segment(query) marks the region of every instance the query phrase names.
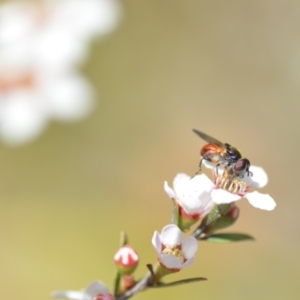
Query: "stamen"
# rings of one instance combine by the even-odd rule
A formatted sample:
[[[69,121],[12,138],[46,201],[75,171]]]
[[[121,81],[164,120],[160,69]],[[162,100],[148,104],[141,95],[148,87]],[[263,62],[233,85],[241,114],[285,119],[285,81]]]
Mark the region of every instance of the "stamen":
[[[236,178],[232,179],[232,176],[228,176],[225,172],[223,174],[215,177],[215,183],[216,187],[220,188],[232,193],[236,194],[240,194],[245,193],[245,192],[247,188],[247,183],[238,178]]]
[[[173,248],[169,248],[167,247],[163,249],[162,253],[167,255],[171,255],[175,256],[179,258],[181,262],[184,262],[184,258],[182,250],[177,247]]]

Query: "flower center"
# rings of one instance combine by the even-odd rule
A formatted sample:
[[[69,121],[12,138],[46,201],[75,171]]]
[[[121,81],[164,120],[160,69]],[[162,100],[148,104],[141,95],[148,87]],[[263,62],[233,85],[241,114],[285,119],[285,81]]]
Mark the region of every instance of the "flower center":
[[[236,194],[243,194],[247,192],[247,189],[248,187],[246,182],[241,180],[240,178],[232,178],[232,176],[227,176],[229,175],[225,172],[221,175],[219,175],[215,176],[215,184],[217,188],[220,188],[225,190],[231,193]]]
[[[171,255],[175,256],[179,258],[181,262],[184,262],[185,259],[184,258],[183,253],[181,249],[177,247],[171,248],[167,247],[163,249],[162,254]]]
[[[33,87],[34,85],[34,77],[32,74],[28,73],[27,74],[23,74],[19,76],[13,76],[9,77],[7,76],[2,76],[0,73],[0,93],[8,93],[14,90],[21,89],[29,89]]]

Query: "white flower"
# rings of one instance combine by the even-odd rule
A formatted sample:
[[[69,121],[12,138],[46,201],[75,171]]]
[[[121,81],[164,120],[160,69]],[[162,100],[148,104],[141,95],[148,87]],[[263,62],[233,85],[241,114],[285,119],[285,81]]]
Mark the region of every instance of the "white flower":
[[[197,175],[190,177],[186,174],[180,173],[176,176],[173,183],[174,191],[170,188],[166,182],[164,186],[165,190],[171,199],[175,199],[180,206],[189,214],[198,213],[204,215],[208,213],[212,207],[212,202],[218,204],[226,204],[238,201],[243,198],[247,199],[251,205],[257,208],[270,211],[275,208],[276,204],[272,197],[267,194],[263,194],[256,191],[250,192],[252,187],[264,187],[268,181],[267,173],[260,167],[250,165],[250,171],[252,172],[253,176],[248,177],[247,175],[242,179],[238,178],[231,181],[230,178],[225,176],[226,175],[224,171],[220,166],[218,169],[218,175],[216,174],[215,165],[213,171],[214,182],[211,181],[205,174]]]
[[[60,70],[57,72],[50,72],[28,69],[28,71],[11,73],[9,69],[5,74],[7,77],[0,75],[0,138],[6,143],[12,145],[16,145],[33,140],[47,127],[47,124],[50,119],[69,121],[78,120],[86,116],[91,110],[93,106],[93,92],[89,83],[81,76],[72,70]]]
[[[88,54],[88,44],[94,36],[101,36],[110,32],[115,28],[119,21],[121,13],[121,9],[119,1],[115,0],[56,0],[47,1],[45,0],[39,5],[29,2],[20,3],[16,2],[2,4],[0,8],[0,61],[8,61],[19,66],[26,66],[33,60],[41,66],[49,68],[55,68],[61,66],[61,64],[71,66],[75,64],[82,63]]]
[[[89,40],[95,36],[100,36],[109,33],[116,28],[120,20],[122,11],[120,3],[118,0],[84,0],[86,1],[78,0],[50,0],[48,3],[53,11],[51,21],[59,27],[62,26],[73,32],[75,32],[78,37],[83,40]]]
[[[86,116],[93,106],[93,92],[89,83],[82,77],[74,71],[74,67],[83,62],[88,53],[88,43],[96,36],[102,36],[112,31],[118,23],[121,15],[121,9],[119,0],[44,0],[39,4],[30,1],[5,3],[0,5],[0,138],[8,144],[15,145],[30,141],[40,135],[51,119],[67,121],[78,120]]]
[[[209,213],[212,208],[214,204],[211,197],[211,193],[213,188],[214,188],[214,184],[209,180],[207,176],[203,175],[197,175],[191,178],[191,177],[183,173],[178,173],[173,182],[173,186],[174,190],[169,187],[167,182],[164,183],[164,188],[166,192],[170,198],[176,200],[179,206],[183,208],[186,213],[190,215],[198,215],[198,218],[202,217]]]
[[[93,281],[85,290],[81,291],[60,291],[52,293],[51,297],[56,298],[65,298],[73,300],[93,300],[96,296],[100,295],[105,296],[110,296],[110,293],[106,286],[100,281]]]
[[[197,240],[193,237],[184,238],[183,234],[179,228],[175,225],[171,224],[164,227],[160,235],[156,230],[152,239],[152,243],[158,255],[158,259],[161,265],[167,269],[173,271],[178,271],[192,264],[194,260],[194,256],[197,250],[198,246]]]
[[[265,186],[268,182],[268,177],[266,173],[263,168],[256,166],[250,165],[250,171],[252,176],[245,175],[243,179],[235,179],[231,181],[229,177],[226,176],[226,172],[224,172],[224,168],[218,166],[218,174],[216,174],[216,169],[215,165],[210,164],[204,161],[205,166],[213,170],[213,174],[215,187],[212,192],[212,197],[213,201],[217,204],[222,204],[231,203],[239,200],[243,198],[247,199],[251,205],[257,208],[270,211],[276,207],[276,204],[273,198],[267,194],[263,194],[256,191],[250,192],[251,188],[261,188]]]

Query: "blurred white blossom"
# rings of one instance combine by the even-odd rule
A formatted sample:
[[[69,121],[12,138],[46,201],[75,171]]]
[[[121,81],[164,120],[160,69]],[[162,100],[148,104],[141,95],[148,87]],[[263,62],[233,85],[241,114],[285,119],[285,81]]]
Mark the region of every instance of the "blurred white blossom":
[[[71,290],[65,291],[60,291],[52,293],[52,297],[55,298],[66,298],[72,300],[93,300],[98,296],[102,296],[102,298],[105,299],[103,297],[107,297],[107,299],[113,299],[108,289],[103,282],[99,281],[93,281],[85,290],[79,291],[75,291]]]
[[[103,36],[112,31],[118,24],[121,14],[121,8],[118,0],[45,0],[38,2],[8,2],[0,5],[0,138],[8,144],[15,145],[30,141],[39,136],[46,127],[49,120],[71,121],[83,118],[90,112],[93,106],[94,94],[92,87],[88,82],[75,68],[87,58],[90,43],[93,38]]]
[[[0,8],[0,61],[15,64],[18,68],[21,66],[31,66],[33,60],[39,65],[51,68],[81,63],[87,56],[88,52],[88,43],[96,36],[102,36],[109,33],[118,25],[121,14],[121,8],[119,2],[115,0],[44,0],[39,3],[35,2],[11,2],[3,4]]]

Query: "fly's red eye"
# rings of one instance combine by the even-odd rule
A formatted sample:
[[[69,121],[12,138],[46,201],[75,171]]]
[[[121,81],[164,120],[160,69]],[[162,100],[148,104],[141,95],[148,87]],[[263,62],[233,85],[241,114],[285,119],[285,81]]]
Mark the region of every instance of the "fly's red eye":
[[[248,169],[250,165],[250,161],[247,159],[241,159],[237,161],[234,166],[234,171],[238,173]]]

